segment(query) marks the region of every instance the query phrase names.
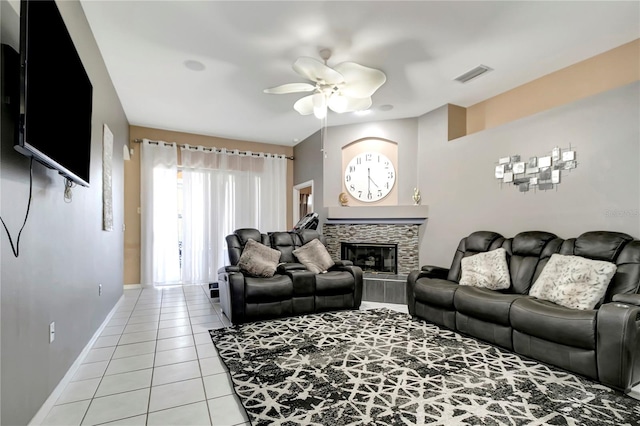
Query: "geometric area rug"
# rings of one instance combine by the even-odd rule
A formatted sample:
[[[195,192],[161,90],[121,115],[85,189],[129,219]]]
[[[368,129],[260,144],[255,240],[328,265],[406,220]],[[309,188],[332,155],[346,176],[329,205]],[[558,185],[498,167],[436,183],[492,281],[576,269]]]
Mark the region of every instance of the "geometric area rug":
[[[396,311],[383,308],[368,310],[347,310],[250,323],[211,331],[212,339],[231,376],[234,387],[253,425],[566,425],[640,425],[640,409],[638,401],[588,379],[518,355],[503,349]]]

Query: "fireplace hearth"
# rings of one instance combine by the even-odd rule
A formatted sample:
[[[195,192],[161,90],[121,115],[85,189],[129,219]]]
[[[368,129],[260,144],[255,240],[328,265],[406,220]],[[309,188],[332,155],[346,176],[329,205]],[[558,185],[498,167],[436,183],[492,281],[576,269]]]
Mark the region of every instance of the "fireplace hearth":
[[[354,265],[361,267],[364,272],[397,274],[397,244],[369,243],[353,243],[341,242],[341,259],[352,261]]]

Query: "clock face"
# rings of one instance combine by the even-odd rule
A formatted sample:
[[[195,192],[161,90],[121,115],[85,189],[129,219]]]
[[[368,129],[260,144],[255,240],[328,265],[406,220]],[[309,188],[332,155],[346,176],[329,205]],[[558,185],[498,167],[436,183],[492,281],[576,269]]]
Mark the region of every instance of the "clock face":
[[[357,155],[350,161],[345,170],[344,177],[345,186],[348,192],[356,199],[363,202],[373,202],[381,200],[389,194],[395,183],[396,176],[395,169],[391,161],[385,155],[375,152],[364,152]]]

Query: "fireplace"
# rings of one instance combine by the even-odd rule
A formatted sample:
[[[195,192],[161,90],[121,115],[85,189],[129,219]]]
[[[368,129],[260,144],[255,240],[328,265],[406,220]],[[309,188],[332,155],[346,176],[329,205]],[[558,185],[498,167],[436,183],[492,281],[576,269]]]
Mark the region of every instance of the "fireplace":
[[[342,243],[349,243],[386,244],[393,242],[396,246],[396,274],[408,275],[411,271],[419,269],[419,224],[398,224],[330,223],[326,221],[321,231],[325,237],[327,249],[333,258],[338,259],[342,257]]]
[[[350,260],[355,265],[361,267],[364,272],[372,272],[393,274],[397,274],[397,244],[369,243],[353,243],[341,242],[341,259]]]

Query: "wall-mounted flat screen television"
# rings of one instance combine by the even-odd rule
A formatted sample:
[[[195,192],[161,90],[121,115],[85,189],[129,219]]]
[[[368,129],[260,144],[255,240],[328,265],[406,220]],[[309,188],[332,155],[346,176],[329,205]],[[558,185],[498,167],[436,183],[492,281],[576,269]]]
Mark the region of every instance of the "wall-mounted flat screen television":
[[[50,167],[77,184],[88,187],[90,178],[91,128],[93,87],[55,1],[51,0],[22,0],[20,10],[20,56],[21,78],[19,136],[15,146],[16,150]]]

